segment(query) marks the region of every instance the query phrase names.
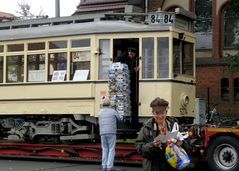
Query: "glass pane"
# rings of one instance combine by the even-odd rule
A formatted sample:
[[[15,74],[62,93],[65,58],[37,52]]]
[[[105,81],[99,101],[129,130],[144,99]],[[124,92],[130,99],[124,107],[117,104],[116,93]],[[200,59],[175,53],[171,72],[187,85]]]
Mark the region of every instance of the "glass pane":
[[[29,43],[28,46],[28,50],[44,50],[45,48],[45,43],[43,42],[41,43]]]
[[[49,49],[54,49],[67,48],[67,41],[53,41],[49,42]]]
[[[72,40],[72,48],[77,47],[90,47],[90,39],[84,39],[80,40]]]
[[[100,40],[99,45],[100,46],[99,53],[100,51],[99,56],[98,77],[99,80],[108,79],[108,71],[110,63],[110,40],[106,39],[108,40]]]
[[[64,81],[66,78],[67,61],[67,53],[52,53],[50,54],[49,55],[49,66],[48,81],[53,81],[52,78],[54,73],[55,75],[59,74],[59,72],[54,72],[57,71],[61,71],[65,72],[63,80],[62,77],[58,79],[57,77],[55,81]]]
[[[0,52],[1,54],[4,50],[4,46],[2,45],[0,45]]]
[[[28,82],[44,82],[45,80],[45,54],[38,54],[34,55],[28,55],[27,60],[28,76]]]
[[[0,82],[3,83],[3,56],[0,56]]]
[[[193,55],[193,44],[191,43],[185,42],[184,45],[183,61],[183,74],[192,75],[193,75],[193,58],[194,60]]]
[[[7,45],[8,52],[22,51],[24,51],[24,44],[15,44],[11,45]]]
[[[169,60],[168,62],[169,54],[169,41],[168,37],[161,37],[163,38],[158,38],[157,41],[157,61],[158,59],[157,63],[157,67],[158,69],[157,74],[157,78],[168,78],[169,72]]]
[[[181,74],[180,73],[180,57],[181,53],[180,52],[180,41],[177,39],[173,39],[173,73]]]
[[[154,70],[154,39],[152,38],[143,38],[142,47],[143,45],[142,49],[143,51],[142,58],[142,78],[153,78]]]
[[[7,59],[7,82],[23,82],[24,74],[24,56],[22,55],[18,55],[20,56],[8,56]]]
[[[80,81],[89,80],[90,78],[90,51],[81,51],[77,52],[71,52],[71,80],[76,81]]]
[[[229,99],[229,79],[225,78],[224,77],[221,81],[221,99],[225,101],[228,101]]]
[[[239,101],[239,78],[235,78],[237,79],[234,79],[234,99],[235,101]]]

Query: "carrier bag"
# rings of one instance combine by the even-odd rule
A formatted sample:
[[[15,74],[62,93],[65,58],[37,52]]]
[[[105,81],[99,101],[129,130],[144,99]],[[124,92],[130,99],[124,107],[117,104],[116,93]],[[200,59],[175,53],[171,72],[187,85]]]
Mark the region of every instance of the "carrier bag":
[[[165,151],[165,155],[166,159],[170,165],[174,168],[178,170],[181,170],[187,167],[190,163],[190,159],[188,155],[185,150],[181,147],[180,147],[173,143],[172,143],[168,145],[167,146]]]

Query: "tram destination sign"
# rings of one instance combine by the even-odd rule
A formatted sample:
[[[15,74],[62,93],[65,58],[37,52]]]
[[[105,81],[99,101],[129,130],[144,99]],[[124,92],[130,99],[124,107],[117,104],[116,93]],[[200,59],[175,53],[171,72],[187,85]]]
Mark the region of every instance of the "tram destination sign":
[[[173,12],[158,12],[156,13],[152,13],[148,15],[148,23],[152,25],[163,25],[170,26],[174,25],[175,21],[175,13]]]

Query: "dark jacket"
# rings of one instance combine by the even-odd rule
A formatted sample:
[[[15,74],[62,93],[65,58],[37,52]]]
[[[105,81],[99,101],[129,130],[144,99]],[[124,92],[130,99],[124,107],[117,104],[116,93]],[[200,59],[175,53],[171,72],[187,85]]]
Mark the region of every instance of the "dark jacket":
[[[136,145],[138,153],[142,155],[143,159],[143,170],[146,171],[174,171],[175,169],[171,167],[168,163],[165,158],[165,146],[163,145],[160,147],[155,147],[152,142],[153,142],[155,137],[159,134],[159,130],[154,130],[154,124],[156,124],[154,118],[150,118],[147,122],[146,121],[140,131],[136,140]],[[178,121],[174,118],[170,117],[167,116],[166,120],[167,124],[167,131],[171,131],[174,124],[174,123]]]

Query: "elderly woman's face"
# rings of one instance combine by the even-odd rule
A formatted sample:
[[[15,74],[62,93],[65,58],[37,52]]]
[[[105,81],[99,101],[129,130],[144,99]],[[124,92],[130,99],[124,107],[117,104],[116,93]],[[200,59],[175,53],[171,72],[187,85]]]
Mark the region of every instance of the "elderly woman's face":
[[[161,107],[153,107],[152,109],[152,113],[156,122],[159,123],[163,123],[166,119],[166,118],[168,107],[163,107],[159,106]]]

